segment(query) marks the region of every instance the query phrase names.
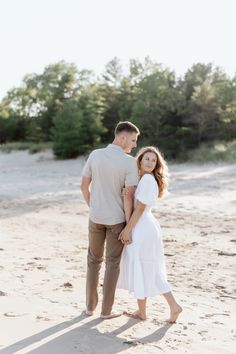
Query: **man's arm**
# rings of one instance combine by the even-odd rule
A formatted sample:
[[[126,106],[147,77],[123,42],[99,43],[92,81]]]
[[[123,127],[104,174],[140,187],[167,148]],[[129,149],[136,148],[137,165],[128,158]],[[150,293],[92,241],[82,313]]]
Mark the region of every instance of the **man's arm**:
[[[134,193],[136,186],[128,186],[127,188],[126,186],[123,196],[124,209],[125,215],[126,223],[128,223],[132,214],[133,210],[134,197]]]
[[[81,186],[80,186],[84,199],[86,202],[89,207],[90,201],[90,195],[89,186],[91,182],[91,177],[83,176],[82,179]]]

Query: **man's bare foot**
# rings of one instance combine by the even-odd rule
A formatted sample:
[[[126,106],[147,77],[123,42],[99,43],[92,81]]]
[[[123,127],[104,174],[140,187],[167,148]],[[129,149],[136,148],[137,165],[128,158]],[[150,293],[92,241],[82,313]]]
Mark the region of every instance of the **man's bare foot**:
[[[114,318],[119,317],[124,314],[122,313],[124,312],[113,312],[107,315],[105,315],[101,314],[100,317],[100,318],[105,319],[110,319]]]
[[[132,313],[128,312],[125,312],[123,313],[130,317],[137,319],[144,320],[148,319],[147,318],[146,314],[143,314],[138,310]]]
[[[176,306],[171,309],[169,321],[168,319],[167,322],[171,323],[175,323],[178,317],[183,310],[182,307],[177,304]]]
[[[87,316],[92,316],[94,313],[94,311],[91,311],[87,309],[86,308],[85,312]]]

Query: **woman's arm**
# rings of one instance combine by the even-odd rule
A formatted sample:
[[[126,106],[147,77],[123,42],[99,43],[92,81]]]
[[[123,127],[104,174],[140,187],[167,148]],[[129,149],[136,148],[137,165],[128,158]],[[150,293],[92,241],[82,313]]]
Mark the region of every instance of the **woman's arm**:
[[[129,244],[132,242],[131,238],[131,234],[132,230],[137,223],[143,213],[145,209],[145,207],[147,206],[139,201],[137,202],[137,206],[132,215],[128,223],[124,229],[122,231],[119,236],[119,240],[121,240],[123,244]]]

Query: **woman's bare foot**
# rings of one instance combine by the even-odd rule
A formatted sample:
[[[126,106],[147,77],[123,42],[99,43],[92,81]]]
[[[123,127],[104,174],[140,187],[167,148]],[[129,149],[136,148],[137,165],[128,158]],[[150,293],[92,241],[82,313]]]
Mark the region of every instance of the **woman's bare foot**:
[[[168,321],[167,322],[171,323],[175,323],[178,317],[183,310],[182,307],[177,304],[175,306],[174,305],[172,309],[171,307],[170,317]]]
[[[136,311],[132,313],[128,312],[125,312],[123,313],[130,317],[137,319],[144,320],[148,319],[147,318],[146,314],[141,313],[138,309],[137,311]]]

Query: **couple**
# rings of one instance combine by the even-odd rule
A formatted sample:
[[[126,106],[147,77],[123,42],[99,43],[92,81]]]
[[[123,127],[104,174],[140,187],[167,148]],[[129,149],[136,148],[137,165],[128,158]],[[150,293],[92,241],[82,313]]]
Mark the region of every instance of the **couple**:
[[[158,150],[152,146],[141,149],[136,159],[127,154],[135,147],[140,133],[138,128],[130,122],[126,121],[117,123],[114,141],[105,148],[94,150],[90,155],[83,170],[81,188],[84,198],[89,207],[89,242],[87,262],[86,301],[86,314],[92,316],[98,302],[98,289],[99,273],[103,259],[104,247],[106,251],[106,265],[103,286],[103,297],[102,308],[100,318],[109,319],[119,316],[123,313],[112,312],[116,287],[125,289],[132,293],[137,300],[138,308],[131,316],[143,320],[147,319],[146,310],[146,304],[147,298],[160,294],[164,296],[170,308],[170,315],[169,322],[175,323],[182,309],[177,303],[174,298],[166,278],[165,264],[160,226],[152,214],[151,209],[167,189],[167,167],[163,158]]]

